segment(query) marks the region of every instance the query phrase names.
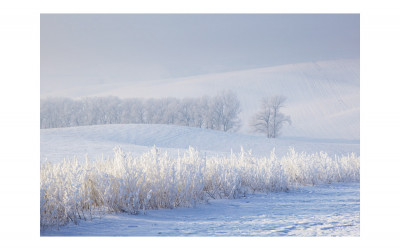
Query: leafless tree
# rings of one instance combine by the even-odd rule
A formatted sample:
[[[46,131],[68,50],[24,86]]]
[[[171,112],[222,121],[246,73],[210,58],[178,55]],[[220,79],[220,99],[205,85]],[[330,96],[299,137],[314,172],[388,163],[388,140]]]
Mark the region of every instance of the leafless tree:
[[[236,130],[240,127],[240,121],[238,117],[238,113],[239,114],[241,110],[240,106],[240,102],[236,95],[231,91],[227,91],[229,92],[222,92],[221,97],[222,102],[223,104],[222,121],[222,125],[223,131]]]
[[[283,96],[274,96],[269,98],[263,98],[261,104],[260,110],[252,117],[251,124],[254,132],[262,133],[266,134],[268,138],[275,138],[279,136],[281,132],[282,128],[285,124],[291,124],[290,116],[286,116],[280,112],[280,109],[284,107],[284,104],[287,98]]]

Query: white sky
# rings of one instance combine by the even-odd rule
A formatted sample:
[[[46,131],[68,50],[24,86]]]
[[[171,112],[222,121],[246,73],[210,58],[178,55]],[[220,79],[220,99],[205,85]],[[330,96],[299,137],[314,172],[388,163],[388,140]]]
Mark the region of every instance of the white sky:
[[[360,14],[297,14],[220,14],[216,15],[206,14],[159,14],[155,15],[143,14],[74,14],[42,14],[40,18],[41,94],[61,90],[67,87],[82,87],[95,84],[134,83],[145,81],[238,70],[300,62],[360,57]]]

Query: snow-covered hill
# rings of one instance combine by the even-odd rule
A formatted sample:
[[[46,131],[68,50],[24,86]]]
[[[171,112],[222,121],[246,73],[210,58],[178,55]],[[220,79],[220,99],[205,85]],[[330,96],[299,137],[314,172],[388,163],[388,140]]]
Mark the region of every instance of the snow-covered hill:
[[[121,97],[196,97],[204,95],[213,95],[221,90],[230,89],[236,92],[242,104],[241,117],[244,123],[243,129],[238,133],[232,133],[203,129],[170,125],[138,124],[118,124],[46,129],[40,130],[41,162],[47,160],[55,164],[43,164],[40,170],[49,175],[61,167],[60,160],[76,156],[82,162],[87,154],[90,160],[113,155],[113,150],[117,145],[124,151],[143,158],[152,146],[167,150],[170,156],[180,155],[190,146],[198,150],[201,156],[228,155],[232,152],[237,153],[243,148],[252,152],[256,156],[268,156],[273,148],[279,158],[288,153],[290,146],[297,152],[316,153],[323,151],[332,157],[336,155],[360,154],[360,103],[359,60],[343,60],[338,61],[298,64],[161,81],[136,85],[102,86],[102,88],[88,89],[84,96],[115,95]],[[42,230],[40,235],[130,235],[195,235],[199,236],[230,235],[268,235],[272,236],[289,235],[305,236],[328,235],[359,235],[359,183],[351,183],[320,187],[304,187],[284,193],[268,194],[260,194],[236,201],[218,201],[193,209],[185,209],[150,211],[148,215],[130,216],[123,214],[112,214],[104,216],[104,221],[96,219],[74,227],[71,223],[60,231]],[[283,137],[269,140],[265,136],[248,134],[248,127],[246,123],[258,107],[260,98],[280,94],[288,97],[287,106],[282,111],[292,117],[293,125],[283,130]],[[77,164],[70,168],[61,168],[78,180],[88,180],[72,172],[87,164]],[[151,191],[146,190],[143,197],[148,197],[153,190],[151,185]],[[64,190],[64,187],[53,186],[54,190]],[[52,183],[52,178],[44,177],[47,182]],[[74,183],[73,187],[86,186]],[[46,182],[40,190],[48,187]],[[98,182],[106,185],[108,181]],[[113,230],[101,230],[105,228],[112,228]],[[159,180],[152,176],[150,180]],[[178,225],[171,230],[171,225]],[[63,164],[69,166],[68,160]],[[71,200],[73,196],[65,196]]]
[[[105,84],[76,89],[63,89],[62,92],[43,94],[42,97],[51,96],[81,97],[88,96],[107,96],[112,95],[124,98],[131,97],[157,98],[164,97],[197,97],[205,95],[214,95],[220,91],[229,89],[236,92],[241,102],[242,110],[240,116],[243,122],[242,133],[249,133],[248,123],[250,118],[258,109],[261,98],[276,95],[283,95],[287,97],[286,107],[281,111],[291,116],[292,120],[292,125],[283,129],[283,136],[296,137],[339,139],[360,140],[360,61],[355,59],[330,61],[302,63],[222,73],[148,82],[144,82],[140,84],[122,83]]]
[[[253,155],[266,156],[275,148],[276,155],[281,156],[287,153],[289,148],[292,147],[298,152],[314,153],[322,151],[326,152],[331,155],[346,155],[353,152],[359,155],[360,150],[358,141],[303,139],[295,138],[269,139],[264,136],[259,136],[233,133],[188,127],[169,125],[133,124],[115,124],[109,125],[86,126],[65,128],[45,129],[41,129],[41,159],[46,158],[51,161],[60,161],[67,157],[78,156],[81,160],[87,153],[92,160],[102,155],[107,156],[113,154],[113,148],[119,146],[125,151],[138,155],[148,151],[149,147],[156,146],[167,150],[173,154],[177,154],[179,150],[186,149],[191,146],[206,154],[228,154],[232,151],[239,152],[242,146],[245,150],[252,150]]]

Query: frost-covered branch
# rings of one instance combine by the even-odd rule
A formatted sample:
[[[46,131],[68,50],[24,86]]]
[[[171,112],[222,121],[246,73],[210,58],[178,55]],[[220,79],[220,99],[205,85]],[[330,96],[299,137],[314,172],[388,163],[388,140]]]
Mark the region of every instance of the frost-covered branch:
[[[66,98],[57,98],[41,99],[40,128],[48,128],[68,127],[75,126],[110,124],[137,124],[141,123],[154,124],[172,124],[176,125],[198,127],[224,131],[235,130],[240,127],[240,121],[238,117],[240,110],[240,103],[236,95],[230,91],[224,91],[216,96],[212,97],[205,96],[201,98],[187,98],[183,99],[171,98],[162,98],[158,99],[154,98],[144,99],[133,98],[127,99],[120,99],[116,97],[97,97],[74,100]]]

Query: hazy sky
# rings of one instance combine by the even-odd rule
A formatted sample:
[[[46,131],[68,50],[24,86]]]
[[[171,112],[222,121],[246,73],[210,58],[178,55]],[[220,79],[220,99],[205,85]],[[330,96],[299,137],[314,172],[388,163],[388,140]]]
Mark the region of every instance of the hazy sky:
[[[358,14],[319,15],[265,14],[229,14],[220,15],[202,14],[180,15],[162,14],[158,15],[140,14],[81,14],[77,15],[59,14],[41,14],[41,94],[70,87],[81,87],[85,85],[115,83],[135,83],[144,81],[221,72],[300,62],[360,57],[360,18]]]

